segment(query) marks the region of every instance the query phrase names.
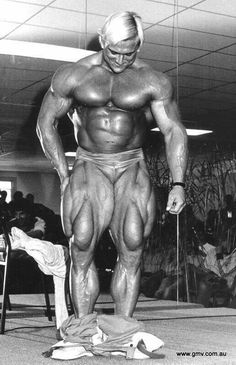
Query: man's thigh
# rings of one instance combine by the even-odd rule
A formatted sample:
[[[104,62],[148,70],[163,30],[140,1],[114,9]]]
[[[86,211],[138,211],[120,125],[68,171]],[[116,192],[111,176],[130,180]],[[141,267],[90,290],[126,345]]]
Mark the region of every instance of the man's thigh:
[[[115,203],[113,216],[111,224],[111,231],[117,246],[121,249],[123,245],[129,250],[132,250],[142,246],[145,238],[150,234],[153,224],[155,216],[155,200],[153,188],[150,179],[145,162],[141,161],[129,167],[121,176],[116,183],[114,187]]]
[[[79,237],[90,234],[91,236],[96,232],[97,236],[101,234],[103,230],[107,227],[110,221],[114,204],[113,192],[111,183],[106,177],[93,163],[85,161],[77,161],[70,178],[70,182],[66,190],[62,200],[62,214],[64,227],[68,236],[75,235]]]

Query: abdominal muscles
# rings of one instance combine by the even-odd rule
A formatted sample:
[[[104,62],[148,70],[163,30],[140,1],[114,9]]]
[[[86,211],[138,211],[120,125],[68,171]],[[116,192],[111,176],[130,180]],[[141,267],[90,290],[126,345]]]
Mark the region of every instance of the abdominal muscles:
[[[78,141],[80,146],[92,152],[114,153],[136,148],[141,147],[146,130],[146,124],[143,115],[139,112],[124,111],[120,109],[100,108],[88,108],[85,113],[82,113],[82,125],[78,133]]]

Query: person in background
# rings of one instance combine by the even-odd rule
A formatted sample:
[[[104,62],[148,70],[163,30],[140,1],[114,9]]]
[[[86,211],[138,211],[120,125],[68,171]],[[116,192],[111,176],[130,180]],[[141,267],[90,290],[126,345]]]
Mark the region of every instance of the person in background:
[[[11,227],[15,227],[19,228],[26,233],[30,237],[42,239],[44,237],[46,225],[45,221],[42,218],[32,215],[31,207],[27,204],[26,205],[25,203],[20,206],[16,207],[15,210],[12,214],[13,214],[13,218],[9,221],[8,225]]]
[[[12,244],[12,249],[10,254],[9,269],[9,293],[36,293],[42,292],[42,277],[36,266],[36,265],[32,257],[26,252],[22,250],[14,249],[14,244]],[[45,221],[39,217],[36,217],[31,214],[30,206],[25,198],[19,196],[19,199],[14,200],[14,211],[12,204],[11,219],[6,224],[10,235],[12,228],[18,228],[26,233],[29,237],[38,239],[38,243],[44,238],[45,230]]]
[[[7,222],[10,218],[9,204],[6,201],[7,196],[7,192],[5,190],[1,190],[3,191],[0,191],[0,213],[1,217],[5,219]],[[1,231],[1,227],[0,229]]]
[[[17,191],[13,194],[13,198],[9,203],[9,210],[12,217],[14,216],[14,212],[19,208],[20,208],[24,205],[26,205],[26,201],[23,195],[23,192],[21,191]]]
[[[36,217],[38,217],[44,220],[46,225],[45,231],[44,234],[44,239],[53,243],[54,244],[61,244],[64,246],[68,246],[68,241],[63,231],[63,229],[60,215],[53,213],[55,212],[41,203],[36,203],[35,200],[34,196],[31,192],[26,195],[26,199],[28,202],[31,210],[31,214]]]

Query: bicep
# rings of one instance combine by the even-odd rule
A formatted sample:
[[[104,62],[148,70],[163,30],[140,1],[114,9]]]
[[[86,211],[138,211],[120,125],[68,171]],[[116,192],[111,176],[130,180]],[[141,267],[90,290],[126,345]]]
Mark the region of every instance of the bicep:
[[[51,125],[55,125],[56,122],[68,112],[71,106],[72,102],[71,98],[66,97],[62,97],[62,96],[58,94],[50,88],[45,95],[40,110],[38,120],[38,126],[41,127]]]
[[[58,119],[64,116],[70,109],[72,102],[71,98],[65,97],[64,97],[49,89],[46,94],[43,100],[40,110],[39,116],[43,117],[47,117],[55,119]]]
[[[155,74],[152,81],[151,98],[151,111],[154,119],[160,129],[162,133],[166,134],[170,130],[176,125],[178,126],[180,122],[180,118],[178,108],[173,96],[173,90],[172,85],[169,79],[166,75],[157,73],[159,74]]]
[[[170,131],[173,127],[181,125],[180,120],[180,118],[178,108],[175,101],[173,100],[160,100],[158,101],[152,101],[151,106],[151,108],[152,114],[160,130],[164,135]]]
[[[52,79],[51,85],[44,97],[40,110],[38,122],[40,125],[49,124],[54,124],[56,120],[57,120],[64,116],[69,111],[72,104],[72,99],[73,89],[75,85],[75,80],[73,76],[71,65],[67,65],[57,70]]]

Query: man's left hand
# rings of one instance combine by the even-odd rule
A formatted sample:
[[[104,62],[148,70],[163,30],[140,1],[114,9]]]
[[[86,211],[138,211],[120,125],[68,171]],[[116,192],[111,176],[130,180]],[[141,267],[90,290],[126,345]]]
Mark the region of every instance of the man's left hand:
[[[170,192],[168,198],[168,200],[166,210],[170,212],[168,213],[174,214],[178,214],[181,212],[185,205],[185,192],[183,187],[179,186],[174,186]]]

